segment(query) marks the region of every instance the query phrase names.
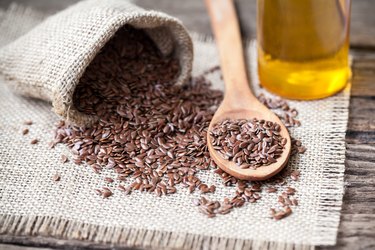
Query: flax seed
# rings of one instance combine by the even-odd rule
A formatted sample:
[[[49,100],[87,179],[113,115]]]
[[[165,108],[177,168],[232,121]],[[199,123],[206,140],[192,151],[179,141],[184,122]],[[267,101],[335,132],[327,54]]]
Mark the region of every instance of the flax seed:
[[[60,160],[62,163],[66,163],[68,161],[68,157],[66,155],[62,154],[60,158]]]
[[[31,125],[34,123],[30,120],[27,120],[23,122],[25,123],[23,124],[27,125]]]
[[[104,181],[109,183],[113,183],[115,181],[113,179],[109,177],[106,177],[105,176]]]
[[[109,189],[105,187],[101,188],[104,189],[100,192],[102,192],[102,196],[103,198],[107,198],[113,195],[112,191]]]
[[[53,180],[56,182],[60,181],[61,178],[59,174],[55,174],[53,177]]]
[[[269,187],[269,189],[268,187],[266,191],[269,193],[272,193],[277,192],[277,189],[273,187]]]
[[[34,139],[29,143],[33,145],[38,143],[40,141],[38,139]]]

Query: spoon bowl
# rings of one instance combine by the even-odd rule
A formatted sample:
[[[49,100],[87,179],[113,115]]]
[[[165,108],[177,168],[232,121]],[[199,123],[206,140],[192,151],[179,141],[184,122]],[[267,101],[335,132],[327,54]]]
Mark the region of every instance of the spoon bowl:
[[[220,168],[226,172],[237,178],[245,180],[265,180],[280,172],[287,163],[290,155],[291,147],[291,140],[287,129],[276,115],[261,103],[258,100],[251,91],[246,72],[241,38],[235,10],[232,0],[206,0],[206,4],[209,12],[215,37],[219,50],[221,64],[221,68],[226,89],[223,101],[216,112],[209,126],[207,136],[207,143],[209,151],[211,157]],[[234,162],[223,158],[213,147],[212,140],[209,131],[212,131],[213,126],[218,123],[227,119],[237,120],[242,119],[250,120],[255,118],[275,123],[280,126],[280,135],[287,140],[282,153],[276,162],[266,165],[260,166],[256,169],[242,169]]]
[[[208,148],[210,156],[219,167],[226,172],[235,177],[239,179],[246,180],[265,180],[273,176],[281,171],[286,164],[287,164],[291,149],[291,142],[289,134],[286,128],[275,114],[271,113],[263,113],[258,111],[242,109],[232,110],[220,112],[220,106],[218,112],[216,112],[209,126],[208,131],[211,131],[213,126],[218,123],[224,120],[229,119],[250,119],[255,118],[259,120],[263,120],[262,119],[275,122],[281,126],[280,133],[282,137],[288,139],[284,147],[283,152],[276,162],[269,165],[261,166],[256,169],[242,169],[233,161],[227,160],[220,156],[220,155],[213,147],[212,139],[209,133],[207,133],[207,140]]]

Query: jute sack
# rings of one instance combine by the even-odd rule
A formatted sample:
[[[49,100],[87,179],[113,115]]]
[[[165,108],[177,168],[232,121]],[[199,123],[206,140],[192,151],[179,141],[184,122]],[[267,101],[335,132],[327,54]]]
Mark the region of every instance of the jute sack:
[[[148,11],[124,0],[88,0],[79,3],[49,18],[29,32],[11,43],[0,49],[0,72],[5,75],[7,84],[15,91],[22,95],[38,98],[52,102],[54,112],[66,119],[78,125],[88,125],[97,119],[95,117],[81,113],[73,105],[73,93],[86,68],[94,58],[119,29],[125,25],[130,25],[136,28],[144,30],[154,42],[164,56],[174,56],[179,62],[181,68],[176,80],[177,84],[184,82],[191,73],[193,54],[191,38],[180,21],[163,13],[154,11]]]

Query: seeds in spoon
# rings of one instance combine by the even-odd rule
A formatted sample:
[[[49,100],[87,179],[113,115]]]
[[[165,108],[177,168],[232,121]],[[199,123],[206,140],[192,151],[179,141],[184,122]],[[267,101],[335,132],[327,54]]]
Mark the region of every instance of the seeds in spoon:
[[[282,154],[286,141],[280,134],[280,125],[269,121],[254,119],[250,120],[244,119],[233,120],[227,119],[215,124],[210,132],[209,131],[212,141],[213,147],[224,159],[235,162],[241,169],[256,169],[256,168],[274,163]]]

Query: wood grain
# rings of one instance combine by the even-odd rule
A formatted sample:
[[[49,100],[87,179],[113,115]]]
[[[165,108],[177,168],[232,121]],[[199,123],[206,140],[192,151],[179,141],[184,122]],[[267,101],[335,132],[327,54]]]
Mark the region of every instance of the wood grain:
[[[351,44],[353,59],[353,72],[352,93],[350,105],[348,129],[346,139],[347,147],[346,172],[345,176],[346,188],[337,245],[333,247],[320,247],[320,249],[345,249],[349,250],[362,249],[375,249],[375,13],[375,0],[352,0]],[[149,8],[155,8],[180,18],[190,30],[211,35],[209,20],[202,0],[179,1],[167,0],[136,0],[139,5]],[[97,245],[87,242],[72,242],[55,239],[47,239],[20,237],[5,240],[9,243],[15,242],[22,245],[81,249],[103,249],[112,247],[108,245]],[[236,2],[240,17],[242,32],[247,38],[255,38],[255,0],[240,0]],[[33,7],[37,9],[51,13],[61,9],[77,1],[78,0],[35,0],[31,1],[25,0],[16,0],[16,2]],[[13,0],[0,0],[0,8],[6,8]],[[1,250],[5,245],[0,245]]]
[[[345,179],[346,187],[337,244],[335,247],[325,247],[321,249],[375,249],[375,142],[375,69],[370,65],[375,65],[375,51],[371,50],[353,50],[353,73],[352,94],[350,102],[348,128],[346,138],[347,147],[346,156],[346,164]]]

